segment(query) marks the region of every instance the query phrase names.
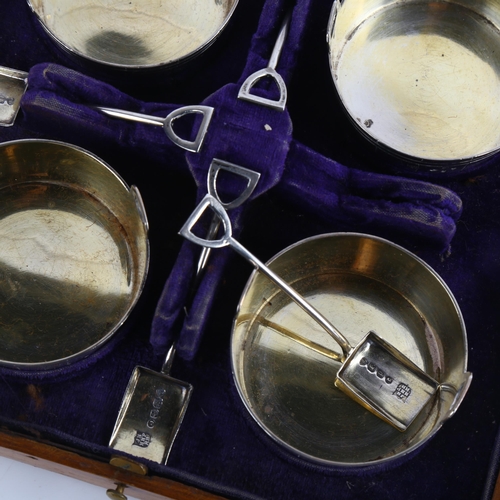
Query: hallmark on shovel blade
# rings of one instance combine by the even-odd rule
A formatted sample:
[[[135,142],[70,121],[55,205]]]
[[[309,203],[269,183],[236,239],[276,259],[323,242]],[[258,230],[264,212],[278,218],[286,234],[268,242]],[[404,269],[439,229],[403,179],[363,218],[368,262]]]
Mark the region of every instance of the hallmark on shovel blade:
[[[365,366],[369,372],[375,374],[379,379],[383,379],[387,385],[391,385],[394,379],[389,375],[388,375],[374,363],[370,361],[365,357],[362,357],[359,362],[360,366]]]
[[[396,396],[399,399],[404,402],[408,399],[411,394],[412,390],[409,385],[406,384],[402,382],[400,382],[393,393],[392,394]]]
[[[13,106],[15,102],[15,99],[12,97],[5,96],[4,94],[0,94],[0,105],[7,106]]]
[[[150,445],[152,438],[151,434],[141,431],[136,431],[136,434],[134,440],[133,445],[138,446],[142,448],[146,448]]]
[[[166,393],[166,389],[160,388],[156,390],[156,394],[152,402],[153,410],[152,408],[149,414],[149,418],[146,424],[148,428],[152,429],[155,425],[160,414],[160,410],[164,402],[163,397]]]
[[[185,413],[192,391],[192,385],[164,374],[155,372],[144,367],[137,366],[132,374],[123,398],[119,414],[110,441],[110,447],[117,450],[160,463],[165,463],[167,459]]]
[[[335,385],[360,404],[376,415],[401,431],[405,431],[412,422],[434,397],[438,390],[440,384],[400,352],[373,332],[369,332],[353,351],[349,355],[337,373]]]
[[[8,127],[13,125],[20,107],[20,101],[26,90],[28,83],[27,84],[28,73],[1,66],[0,67],[0,126],[4,127]]]

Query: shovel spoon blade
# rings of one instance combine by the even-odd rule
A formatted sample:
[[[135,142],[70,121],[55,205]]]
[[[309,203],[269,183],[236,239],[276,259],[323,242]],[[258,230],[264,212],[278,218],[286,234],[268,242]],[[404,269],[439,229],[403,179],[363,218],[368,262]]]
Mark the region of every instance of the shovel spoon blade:
[[[120,410],[110,442],[110,447],[116,450],[159,463],[165,464],[187,409],[193,388],[191,384],[173,378],[166,374],[156,372],[137,365],[131,376],[123,398]]]
[[[405,431],[433,397],[439,389],[439,384],[400,352],[373,332],[369,332],[367,336],[357,345],[343,363],[337,374],[335,385],[346,394],[382,419],[401,431]]]

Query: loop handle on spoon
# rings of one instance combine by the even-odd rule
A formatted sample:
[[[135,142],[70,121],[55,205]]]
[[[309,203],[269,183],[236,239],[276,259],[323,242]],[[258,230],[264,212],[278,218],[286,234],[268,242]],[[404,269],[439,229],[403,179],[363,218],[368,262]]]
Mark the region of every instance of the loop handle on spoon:
[[[267,67],[253,73],[245,80],[240,89],[238,94],[238,98],[247,101],[252,102],[275,109],[279,111],[284,111],[287,99],[287,88],[283,79],[276,69],[282,49],[288,33],[291,13],[288,13],[284,20],[275,44]],[[277,100],[267,98],[253,94],[251,91],[255,84],[264,77],[268,77],[274,80],[278,87],[279,91],[279,96]]]
[[[194,153],[198,153],[201,148],[213,114],[214,108],[202,105],[181,106],[170,113],[164,118],[125,110],[100,106],[94,106],[92,107],[109,116],[152,125],[163,126],[164,131],[168,138],[176,145],[181,148]],[[190,140],[182,138],[176,134],[173,128],[173,122],[179,118],[189,114],[202,114],[202,120],[194,140]]]
[[[228,210],[236,208],[243,204],[252,194],[260,178],[260,173],[240,166],[238,165],[214,158],[211,163],[207,178],[207,189],[208,193],[218,200],[225,209]],[[220,198],[217,188],[217,182],[218,176],[221,170],[229,172],[246,180],[247,184],[243,191],[235,198],[228,202],[223,202]],[[211,249],[206,246],[203,246],[198,262],[188,301],[187,300],[186,311],[189,311],[189,307],[201,281],[209,258]],[[207,240],[215,238],[219,229],[220,223],[220,218],[214,213],[206,237]]]
[[[232,237],[232,229],[230,220],[222,205],[211,195],[207,194],[202,200],[188,219],[179,232],[180,235],[192,242],[205,247],[216,249],[228,246],[234,250],[253,265],[256,269],[264,274],[272,281],[296,303],[329,334],[331,335],[341,348],[343,353],[342,362],[347,358],[352,349],[352,347],[342,333],[334,326],[315,308],[287,283]],[[223,227],[223,234],[218,238],[208,240],[195,235],[192,230],[207,208],[210,208],[221,220]]]

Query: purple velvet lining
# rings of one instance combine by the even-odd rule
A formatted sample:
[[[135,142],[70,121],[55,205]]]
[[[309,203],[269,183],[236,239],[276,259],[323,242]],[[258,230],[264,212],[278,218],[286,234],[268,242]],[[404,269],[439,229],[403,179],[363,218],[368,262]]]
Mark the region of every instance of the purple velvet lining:
[[[342,219],[392,227],[433,240],[447,250],[455,231],[455,222],[461,212],[461,199],[451,191],[429,183],[350,169],[307,148],[292,140],[292,122],[289,114],[237,99],[241,83],[226,85],[204,100],[203,104],[214,108],[214,113],[201,153],[187,153],[187,163],[198,188],[198,200],[205,194],[208,169],[213,158],[222,159],[259,172],[261,177],[251,199],[255,199],[271,189],[326,221]],[[182,154],[170,141],[166,141],[160,128],[108,118],[85,104],[98,104],[165,116],[174,109],[174,105],[141,102],[108,85],[60,66],[40,65],[30,69],[29,89],[23,99],[22,108],[26,126],[40,129],[44,123],[54,122],[58,128],[51,133],[69,140],[75,132],[85,131],[88,143],[109,141],[153,159],[163,158],[167,153],[175,168],[182,166]],[[223,273],[225,260],[220,257],[209,273],[205,274],[179,332],[173,325],[181,321],[180,313],[188,296],[197,257],[193,250],[183,255],[188,246],[184,244],[159,302],[152,328],[151,342],[158,354],[164,353],[172,341],[177,340],[179,356],[193,360],[208,322],[210,309]],[[265,5],[240,82],[253,72],[265,67],[285,11],[283,3],[271,2]],[[301,44],[301,36],[306,26],[308,3],[303,1],[293,11],[290,28],[278,66],[286,68],[284,80],[289,82]],[[240,232],[243,214],[232,214],[235,236]],[[236,197],[237,187],[227,182],[225,196]],[[275,88],[256,90],[272,98]]]
[[[0,141],[36,136],[67,141],[97,153],[128,181],[141,189],[150,220],[152,258],[147,290],[123,331],[96,355],[63,372],[19,377],[0,370],[1,424],[10,429],[105,459],[113,452],[107,445],[130,373],[137,364],[159,370],[166,345],[176,337],[181,357],[174,362],[173,376],[194,384],[193,397],[167,466],[149,463],[151,472],[205,488],[231,498],[300,499],[411,498],[419,499],[482,498],[485,481],[497,473],[498,456],[491,457],[500,417],[500,401],[497,395],[499,338],[498,291],[500,232],[498,158],[491,158],[480,176],[465,168],[462,178],[442,178],[432,183],[413,179],[422,173],[401,170],[402,176],[391,175],[391,168],[372,154],[372,149],[357,136],[334,102],[326,57],[325,33],[331,2],[312,0],[297,3],[289,35],[278,68],[290,89],[288,111],[281,114],[236,101],[234,93],[245,76],[265,66],[286,8],[285,2],[240,0],[235,27],[207,63],[162,80],[152,91],[148,83],[134,93],[82,73],[58,53],[36,25],[25,0],[11,0],[0,5],[0,64],[30,71],[30,88],[14,128],[0,130]],[[262,178],[251,202],[231,213],[238,237],[264,261],[295,241],[321,232],[358,231],[383,236],[405,246],[433,266],[451,288],[463,312],[470,343],[470,369],[474,374],[473,385],[457,413],[419,453],[386,466],[361,469],[324,469],[280,449],[256,428],[235,393],[229,358],[230,329],[238,298],[252,269],[226,250],[211,253],[209,268],[189,310],[198,312],[185,320],[183,310],[199,250],[176,235],[205,189],[205,178],[212,154],[262,172]],[[217,103],[214,120],[201,155],[187,154],[170,143],[161,128],[107,118],[87,105],[99,104],[166,116],[177,104]]]

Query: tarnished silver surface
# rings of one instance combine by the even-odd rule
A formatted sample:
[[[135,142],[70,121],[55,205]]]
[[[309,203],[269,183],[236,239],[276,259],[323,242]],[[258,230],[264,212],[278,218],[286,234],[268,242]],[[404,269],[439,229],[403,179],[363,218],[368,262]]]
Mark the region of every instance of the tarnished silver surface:
[[[47,369],[66,364],[89,354],[102,345],[123,324],[141,293],[147,272],[149,257],[147,220],[138,189],[129,188],[113,170],[98,158],[83,150],[63,143],[40,140],[20,140],[0,145],[0,301],[0,364],[19,369]]]
[[[170,350],[161,373],[137,366],[132,374],[126,389],[111,438],[109,446],[114,449],[163,464],[167,461],[171,448],[176,437],[189,403],[193,388],[191,384],[170,377],[169,373],[175,350],[174,346]]]
[[[286,249],[267,263],[270,268],[289,283],[343,332],[352,345],[364,346],[366,333],[373,329],[388,343],[440,383],[440,389],[404,433],[381,420],[336,387],[335,378],[342,365],[336,341],[280,289],[257,270],[251,276],[242,295],[234,322],[231,344],[233,372],[237,388],[244,404],[259,426],[271,437],[294,454],[324,465],[357,466],[386,462],[409,453],[427,441],[456,410],[469,386],[471,375],[467,371],[467,343],[465,327],[458,305],[445,283],[424,262],[402,248],[382,239],[360,234],[341,233],[323,235],[305,240]],[[381,385],[376,366],[369,367],[361,357],[352,361],[365,371],[359,372]]]
[[[346,110],[358,128],[365,136],[390,152],[425,166],[438,161],[450,167],[482,159],[500,148],[500,30],[500,3],[492,0],[481,2],[470,0],[430,1],[412,0],[334,0],[328,31],[328,40],[330,64],[335,86]]]
[[[28,3],[50,36],[59,44],[71,53],[97,63],[124,68],[137,68],[162,67],[196,55],[209,46],[225,27],[235,8],[238,0],[104,0],[82,0],[78,2],[67,0],[28,0]]]

